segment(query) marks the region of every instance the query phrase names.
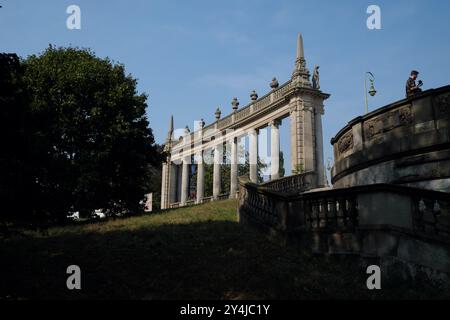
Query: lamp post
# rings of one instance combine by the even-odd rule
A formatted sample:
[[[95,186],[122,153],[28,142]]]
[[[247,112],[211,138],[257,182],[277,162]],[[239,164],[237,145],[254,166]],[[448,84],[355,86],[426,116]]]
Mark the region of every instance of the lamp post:
[[[369,93],[371,97],[375,96],[376,92],[377,92],[374,87],[374,79],[375,81],[374,75],[370,72],[366,72],[365,75],[365,107],[366,115],[368,112],[368,96],[367,94]],[[367,81],[369,75],[370,87],[368,92],[367,88]]]

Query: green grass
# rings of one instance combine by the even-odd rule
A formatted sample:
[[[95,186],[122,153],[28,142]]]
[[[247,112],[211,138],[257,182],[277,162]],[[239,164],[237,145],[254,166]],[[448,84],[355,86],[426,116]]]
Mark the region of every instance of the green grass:
[[[375,292],[366,290],[366,272],[354,258],[329,258],[310,255],[293,247],[287,247],[269,240],[258,232],[241,226],[236,222],[236,202],[229,200],[169,211],[159,214],[80,225],[52,228],[45,235],[28,231],[23,235],[0,241],[1,264],[0,269],[0,299],[54,299],[121,299],[261,299],[398,298],[434,298],[443,297],[437,289],[425,287],[417,288],[405,284]],[[66,267],[73,264],[80,266],[82,273],[82,289],[70,291],[66,287]]]

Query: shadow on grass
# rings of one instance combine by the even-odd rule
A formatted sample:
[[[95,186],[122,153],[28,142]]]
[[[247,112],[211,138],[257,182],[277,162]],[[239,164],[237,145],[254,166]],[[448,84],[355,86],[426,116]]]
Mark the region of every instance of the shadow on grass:
[[[29,239],[14,239],[0,242],[1,271],[0,298],[21,299],[222,299],[290,299],[405,298],[438,297],[439,293],[416,288],[400,287],[375,292],[366,290],[366,273],[354,258],[334,259],[309,255],[291,247],[286,247],[270,241],[255,231],[246,229],[231,221],[206,221],[189,224],[170,224],[132,231],[118,230],[102,233],[94,232]],[[66,287],[66,267],[75,264],[82,269],[82,289],[70,291]]]

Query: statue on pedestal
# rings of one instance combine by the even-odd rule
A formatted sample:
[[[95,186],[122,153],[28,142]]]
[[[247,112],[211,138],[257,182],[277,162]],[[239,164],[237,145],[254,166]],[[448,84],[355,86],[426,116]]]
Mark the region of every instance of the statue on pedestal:
[[[315,65],[313,74],[312,79],[312,84],[314,89],[320,89],[319,72],[319,66],[317,65]]]

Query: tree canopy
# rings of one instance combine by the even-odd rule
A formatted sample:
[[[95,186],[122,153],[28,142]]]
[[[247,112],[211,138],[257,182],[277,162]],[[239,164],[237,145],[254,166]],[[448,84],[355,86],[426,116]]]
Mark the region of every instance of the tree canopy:
[[[68,48],[57,48],[50,46],[41,54],[29,56],[25,61],[14,60],[16,69],[8,67],[15,74],[19,74],[20,81],[8,80],[12,87],[1,93],[2,101],[15,91],[27,93],[22,95],[28,100],[22,104],[23,116],[17,115],[19,109],[9,104],[2,105],[2,114],[9,109],[4,121],[10,123],[11,132],[16,132],[11,143],[26,151],[21,155],[16,149],[14,153],[19,157],[28,158],[26,179],[31,185],[22,184],[23,188],[18,190],[20,197],[32,199],[33,205],[22,210],[63,220],[69,212],[77,211],[88,216],[94,209],[101,209],[110,214],[126,214],[137,213],[141,208],[139,203],[146,192],[157,191],[151,180],[161,160],[159,148],[156,144],[146,116],[147,95],[137,93],[137,80],[130,75],[126,75],[124,66],[107,59],[99,59],[88,49]],[[20,132],[27,143],[19,145]],[[2,181],[2,189],[9,187]],[[9,155],[1,158],[13,158]],[[9,170],[2,166],[2,171]]]

